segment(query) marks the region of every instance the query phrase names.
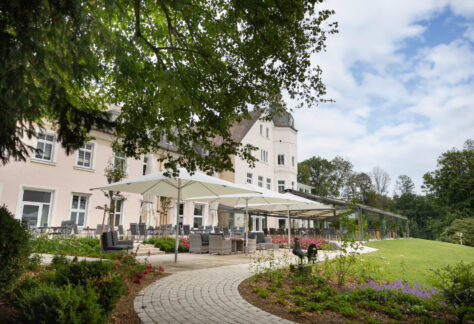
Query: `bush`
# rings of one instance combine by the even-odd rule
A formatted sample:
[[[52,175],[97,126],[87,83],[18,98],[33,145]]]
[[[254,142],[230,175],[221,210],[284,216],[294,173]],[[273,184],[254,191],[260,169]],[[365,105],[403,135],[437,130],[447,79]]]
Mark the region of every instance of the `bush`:
[[[30,243],[30,234],[22,227],[18,221],[14,219],[14,215],[4,206],[0,206],[0,296],[12,289],[17,282],[19,277],[23,274],[29,263],[28,259],[31,252]]]
[[[45,236],[41,236],[31,240],[32,244],[32,250],[37,253],[60,254],[95,257],[103,258],[106,257],[113,257],[113,255],[105,254],[102,253],[99,240],[92,238],[65,238],[61,237],[49,238]]]
[[[143,241],[144,244],[152,244],[156,247],[163,251],[168,252],[174,252],[175,250],[175,238],[169,237],[167,238],[151,238]],[[188,240],[183,238],[184,239],[180,239],[180,242],[178,248],[179,252],[189,252],[189,242]]]
[[[464,264],[462,261],[454,266],[449,266],[449,265],[434,271],[437,280],[433,282],[434,286],[438,288],[442,295],[447,305],[450,306],[458,318],[460,322],[474,318],[474,263],[468,264]]]
[[[61,287],[51,284],[30,280],[22,286],[15,292],[14,304],[18,308],[22,323],[87,323],[91,324],[107,322],[107,317],[101,309],[98,297],[90,286],[85,287],[68,285]]]
[[[114,308],[116,303],[125,290],[125,284],[120,274],[114,271],[114,263],[106,261],[93,261],[95,262],[81,261],[65,262],[62,260],[55,262],[56,272],[53,280],[55,284],[59,286],[71,284],[75,286],[83,286],[92,285],[97,294],[100,304],[106,313],[111,312]]]
[[[455,219],[444,231],[440,236],[441,240],[453,243],[460,244],[460,239],[458,233],[463,233],[462,240],[464,245],[474,246],[474,218],[465,218],[463,219]]]

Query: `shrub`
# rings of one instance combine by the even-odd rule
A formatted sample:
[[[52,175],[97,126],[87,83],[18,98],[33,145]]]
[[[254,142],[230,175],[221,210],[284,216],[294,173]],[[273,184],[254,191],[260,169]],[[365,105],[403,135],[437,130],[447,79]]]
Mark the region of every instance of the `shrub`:
[[[56,272],[54,282],[58,286],[70,284],[77,286],[86,286],[90,283],[95,290],[99,299],[100,304],[106,313],[111,312],[114,308],[116,303],[125,290],[125,284],[120,274],[114,271],[114,265],[112,262],[104,261],[96,261],[92,262],[84,261],[77,262],[77,261],[63,263],[63,261],[60,262],[56,262]]]
[[[447,305],[449,305],[460,321],[466,320],[474,318],[474,263],[466,264],[461,261],[454,266],[448,265],[437,270],[433,271],[437,279],[433,283],[440,291]]]
[[[46,283],[41,283],[37,281],[28,283],[19,287],[15,293],[14,304],[18,309],[23,323],[88,323],[92,324],[99,323],[107,323],[107,317],[100,308],[98,298],[93,289],[89,286],[85,287],[68,285],[61,287]]]
[[[4,205],[0,207],[0,296],[12,289],[17,282],[19,278],[27,267],[29,263],[28,259],[31,252],[30,243],[30,235],[20,224],[17,220],[15,220],[13,215]]]
[[[169,237],[167,238],[151,238],[143,241],[144,244],[152,244],[156,247],[163,251],[168,252],[174,252],[175,250],[175,238]],[[180,241],[178,248],[179,252],[189,252],[189,240],[187,239],[182,238]]]
[[[464,218],[462,219],[455,219],[444,231],[440,236],[441,240],[453,243],[460,244],[460,238],[457,233],[463,233],[462,239],[463,245],[474,246],[474,218]]]
[[[358,314],[351,305],[345,304],[344,305],[340,307],[339,312],[345,317],[350,317],[348,318],[356,317]]]
[[[292,313],[298,315],[299,315],[305,312],[304,308],[298,307],[294,307],[293,309],[293,307],[289,309],[290,313]]]
[[[99,239],[89,238],[65,238],[61,237],[49,238],[46,236],[41,236],[31,240],[32,244],[32,251],[38,253],[60,254],[82,256],[105,258],[113,258],[114,254],[103,254],[101,250]]]

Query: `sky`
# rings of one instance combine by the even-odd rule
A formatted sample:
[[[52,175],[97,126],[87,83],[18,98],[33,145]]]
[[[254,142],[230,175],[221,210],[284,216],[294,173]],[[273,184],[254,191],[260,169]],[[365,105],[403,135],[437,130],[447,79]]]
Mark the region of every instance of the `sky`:
[[[417,193],[421,193],[422,174],[436,169],[438,156],[454,147],[461,148],[468,138],[474,139],[474,0],[399,0],[395,1],[369,0],[327,0],[324,6],[335,10],[334,20],[339,24],[339,33],[328,36],[326,52],[314,54],[312,58],[313,65],[319,65],[323,71],[323,80],[327,88],[327,98],[335,99],[335,103],[327,103],[294,110],[295,125],[298,130],[298,156],[299,162],[315,155],[330,159],[338,155],[350,160],[356,172],[370,172],[376,165],[388,172],[391,178],[391,195],[398,176],[403,174],[411,177],[415,184]],[[285,100],[290,108],[293,102]]]

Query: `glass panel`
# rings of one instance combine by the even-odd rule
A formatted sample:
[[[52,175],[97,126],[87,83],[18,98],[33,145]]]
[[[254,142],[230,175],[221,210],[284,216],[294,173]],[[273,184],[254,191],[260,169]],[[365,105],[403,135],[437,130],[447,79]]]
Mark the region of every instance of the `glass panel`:
[[[82,210],[85,210],[86,208],[86,198],[87,197],[83,196],[81,197],[80,198],[80,207],[78,207]]]
[[[90,166],[91,158],[91,153],[89,152],[85,152],[84,162],[84,166]]]
[[[115,217],[116,215],[114,226],[118,226],[120,223],[120,214],[116,214]]]
[[[195,205],[194,208],[194,215],[202,216],[203,214],[203,205]]]
[[[23,201],[40,202],[46,203],[50,203],[51,201],[51,192],[36,191],[30,190],[24,190]]]
[[[39,213],[39,206],[31,205],[25,205],[23,206],[23,210],[22,219],[23,219],[28,221],[30,225],[35,226],[37,225],[37,221]]]
[[[71,212],[71,222],[72,220],[75,224],[76,222],[77,216],[77,212]]]
[[[45,134],[38,134],[37,137],[39,139],[45,139]]]
[[[194,217],[193,223],[193,227],[195,228],[199,228],[198,227],[202,226],[202,218],[200,217]]]
[[[46,135],[46,140],[50,142],[52,142],[54,140],[54,136],[52,135]]]
[[[37,145],[37,149],[40,150],[36,152],[35,157],[36,158],[37,158],[41,159],[43,155],[44,147],[44,143],[42,142],[38,142]]]
[[[47,222],[48,222],[49,210],[50,206],[48,204],[44,204],[42,207],[41,221],[39,225],[42,226],[46,226]]]
[[[79,150],[78,155],[78,164],[79,166],[83,166],[84,162],[84,152],[81,150]]]
[[[77,209],[78,208],[78,204],[79,196],[73,195],[72,206],[73,209]]]
[[[79,213],[79,217],[77,225],[79,226],[83,226],[84,224],[85,213],[81,212]]]
[[[51,160],[52,146],[51,144],[45,144],[45,149],[43,157],[43,159],[47,160]]]

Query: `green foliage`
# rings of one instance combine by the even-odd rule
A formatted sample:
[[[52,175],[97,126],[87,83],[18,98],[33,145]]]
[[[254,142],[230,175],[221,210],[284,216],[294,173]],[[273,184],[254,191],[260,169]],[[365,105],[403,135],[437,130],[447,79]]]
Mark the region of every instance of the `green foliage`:
[[[458,234],[462,232],[462,244],[474,247],[474,218],[465,218],[463,219],[455,219],[444,231],[440,237],[441,240],[453,243],[460,244],[461,239]]]
[[[75,286],[83,286],[92,285],[97,294],[102,309],[107,313],[111,312],[114,308],[116,303],[125,290],[125,284],[120,274],[114,271],[114,263],[106,261],[96,261],[92,262],[84,261],[79,261],[67,262],[61,261],[60,263],[56,262],[54,264],[55,269],[54,284],[61,286],[71,284]]]
[[[13,215],[4,205],[0,207],[0,296],[12,289],[29,264],[29,257],[31,252],[30,239],[29,233],[23,228],[17,220],[15,220]]]
[[[474,319],[474,262],[465,264],[462,261],[454,266],[448,265],[442,268],[434,270],[437,279],[433,281],[433,285],[441,291],[445,301],[452,309],[461,323],[465,320]]]
[[[258,294],[256,295],[263,298],[266,298],[270,296],[270,294],[263,288],[259,288],[255,287],[254,289],[253,287],[253,291]]]
[[[337,24],[328,20],[334,12],[320,7],[321,0],[293,0],[282,3],[265,2],[265,6],[255,2],[190,1],[75,1],[59,2],[14,0],[1,3],[0,10],[2,14],[0,36],[2,42],[1,65],[10,67],[1,73],[2,89],[11,89],[3,95],[2,127],[0,135],[0,152],[6,152],[15,159],[25,159],[29,150],[22,141],[22,135],[34,136],[34,124],[48,117],[57,127],[60,141],[69,153],[83,145],[91,128],[95,126],[100,129],[115,127],[117,142],[128,156],[136,157],[161,147],[165,137],[181,155],[165,154],[165,168],[180,165],[192,170],[200,169],[206,171],[232,169],[231,155],[238,155],[251,162],[255,160],[245,146],[232,140],[229,130],[235,121],[250,117],[249,106],[258,107],[270,113],[269,104],[280,104],[276,98],[283,89],[302,107],[325,101],[325,87],[321,80],[321,69],[310,64],[311,54],[325,50],[326,38],[337,31]],[[115,123],[108,122],[105,113],[105,103],[121,106],[121,112]],[[208,150],[210,154],[201,154],[196,146]],[[282,107],[271,113],[282,112]],[[220,137],[219,144],[212,140]]]
[[[291,307],[289,310],[289,312],[294,314],[299,315],[305,312],[305,309],[301,307]]]
[[[15,292],[14,304],[17,308],[21,317],[22,323],[59,323],[63,324],[76,323],[89,323],[93,324],[98,323],[107,323],[107,317],[103,312],[100,306],[100,301],[94,290],[91,286],[75,286],[71,285],[59,286],[50,283],[40,282],[37,281],[33,284],[26,284]]]
[[[175,250],[175,245],[176,241],[175,238],[171,237],[165,238],[158,238],[154,237],[143,241],[143,244],[153,244],[157,249],[158,247],[161,251],[170,252],[174,252]],[[187,248],[183,243],[182,245],[181,240],[178,247],[178,252],[189,252],[189,248]]]
[[[61,254],[93,257],[102,258],[115,258],[116,254],[104,254],[102,253],[100,244],[98,239],[90,238],[65,238],[61,237],[49,238],[46,236],[39,236],[39,237],[31,240],[32,247],[32,251],[36,253]]]

